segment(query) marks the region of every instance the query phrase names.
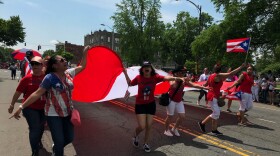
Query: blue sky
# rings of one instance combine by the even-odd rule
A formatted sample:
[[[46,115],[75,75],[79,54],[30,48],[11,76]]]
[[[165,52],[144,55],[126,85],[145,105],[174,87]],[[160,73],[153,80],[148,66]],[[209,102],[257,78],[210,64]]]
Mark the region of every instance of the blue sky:
[[[42,47],[41,52],[48,49],[54,49],[57,42],[58,41],[62,42],[67,41],[74,44],[83,45],[84,41],[84,36],[92,31],[101,30],[105,29],[109,31],[111,30],[107,27],[102,26],[99,24],[104,23],[112,28],[113,22],[110,18],[116,10],[115,4],[120,2],[122,0],[1,0],[5,3],[0,5],[0,18],[8,19],[10,16],[19,15],[25,28],[26,36],[25,40],[27,44],[26,48],[31,48],[36,50],[39,43]],[[178,1],[172,0],[161,0],[162,4],[161,12],[162,14],[162,19],[165,23],[174,21],[178,12],[182,11],[186,11],[190,12],[191,16],[198,17],[198,10],[190,3],[185,0]],[[210,14],[216,21],[223,19],[222,14],[216,12],[216,10],[210,0],[191,0],[197,4],[202,5],[202,11]],[[12,48],[16,49],[25,47],[23,43],[20,43]]]

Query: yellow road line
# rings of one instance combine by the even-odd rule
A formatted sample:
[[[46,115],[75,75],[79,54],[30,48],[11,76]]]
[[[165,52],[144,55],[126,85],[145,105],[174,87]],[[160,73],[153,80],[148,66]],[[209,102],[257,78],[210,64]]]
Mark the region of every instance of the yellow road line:
[[[245,156],[254,155],[258,155],[250,151],[242,149],[242,148],[236,146],[229,143],[216,138],[210,136],[206,134],[203,134],[199,132],[190,130],[188,128],[188,130],[181,128],[179,128],[179,130],[185,133],[193,136],[199,139],[203,140],[212,144],[216,146],[221,148],[226,149],[229,151],[233,152],[239,155]],[[110,102],[117,105],[125,108],[131,111],[134,111],[134,107],[128,105],[118,101],[108,101]],[[156,116],[154,116],[154,120],[162,124],[164,124],[164,120]],[[245,152],[247,153],[244,153]]]

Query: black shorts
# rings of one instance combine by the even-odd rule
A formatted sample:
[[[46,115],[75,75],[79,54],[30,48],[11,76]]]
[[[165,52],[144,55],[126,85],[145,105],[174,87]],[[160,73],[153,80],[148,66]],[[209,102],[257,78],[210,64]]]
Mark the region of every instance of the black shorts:
[[[147,104],[136,104],[135,107],[135,113],[138,114],[146,114],[155,115],[156,109],[156,105],[155,101]]]

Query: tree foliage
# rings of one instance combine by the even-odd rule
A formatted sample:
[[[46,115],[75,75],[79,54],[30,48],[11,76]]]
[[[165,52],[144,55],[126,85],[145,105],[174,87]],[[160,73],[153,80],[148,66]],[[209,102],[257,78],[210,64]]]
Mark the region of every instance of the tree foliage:
[[[164,23],[158,19],[161,18],[161,14],[159,10],[161,6],[160,5],[160,0],[123,0],[117,5],[117,10],[114,15],[115,16],[110,17],[114,20],[114,27],[120,35],[120,46],[122,58],[130,64],[140,64],[143,60],[147,60],[154,61],[155,56],[158,54],[160,43],[160,37],[164,28]]]
[[[0,46],[0,62],[12,62],[13,60],[12,55],[11,57],[11,53],[15,50],[11,48],[7,48]]]
[[[12,46],[17,45],[18,42],[24,42],[25,34],[24,30],[23,25],[19,17],[20,16],[11,16],[10,19],[6,20],[0,18],[0,42],[1,42],[8,46]]]

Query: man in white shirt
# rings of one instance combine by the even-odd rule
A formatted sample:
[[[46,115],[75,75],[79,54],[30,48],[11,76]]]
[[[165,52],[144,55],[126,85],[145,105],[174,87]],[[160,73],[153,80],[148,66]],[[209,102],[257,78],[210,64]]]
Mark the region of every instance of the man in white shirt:
[[[209,73],[208,68],[204,68],[204,73],[200,75],[198,82],[207,81],[209,76],[210,76]],[[200,105],[200,101],[205,94],[205,96],[206,106],[208,104],[207,97],[207,92],[203,90],[200,90],[200,94],[197,101],[197,105]]]

